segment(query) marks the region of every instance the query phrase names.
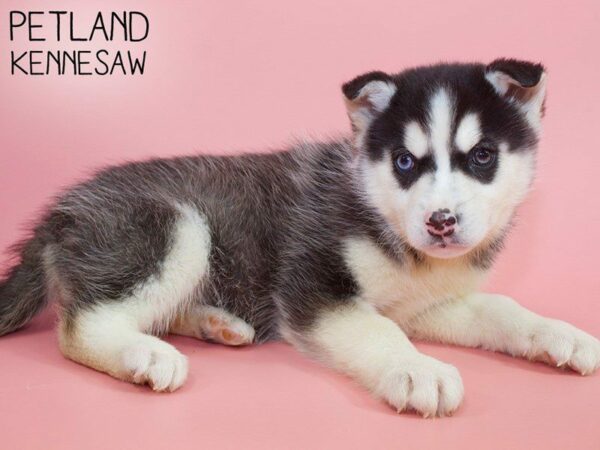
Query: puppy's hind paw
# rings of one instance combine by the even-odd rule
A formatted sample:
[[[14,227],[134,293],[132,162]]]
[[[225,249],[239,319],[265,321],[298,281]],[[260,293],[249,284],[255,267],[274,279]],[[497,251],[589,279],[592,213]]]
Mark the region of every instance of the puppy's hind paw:
[[[231,346],[237,346],[248,345],[252,343],[255,335],[255,329],[243,320],[224,311],[213,308],[201,319],[201,331],[202,335],[215,342]]]
[[[187,358],[168,343],[159,341],[157,342],[146,342],[133,344],[123,351],[123,362],[132,382],[139,384],[148,384],[154,391],[173,391],[182,386],[186,379],[188,370]]]

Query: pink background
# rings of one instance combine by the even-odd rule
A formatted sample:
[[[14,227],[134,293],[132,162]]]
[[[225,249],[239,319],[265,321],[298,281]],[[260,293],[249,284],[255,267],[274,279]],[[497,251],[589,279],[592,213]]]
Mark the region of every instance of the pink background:
[[[598,56],[600,5],[597,1],[431,1],[263,1],[247,2],[199,1],[29,1],[2,0],[0,6],[0,248],[4,249],[21,235],[21,228],[57,190],[77,180],[98,166],[159,155],[275,149],[294,136],[329,136],[349,131],[339,87],[341,83],[366,70],[398,71],[409,66],[445,60],[488,61],[502,55],[542,61],[549,69],[549,87],[545,132],[539,155],[539,177],[490,282],[490,289],[511,295],[536,312],[562,318],[600,336],[600,279],[597,266],[600,242],[593,231],[600,227],[597,174],[600,168],[600,60]],[[460,368],[466,387],[466,401],[454,418],[424,421],[410,415],[398,416],[347,380],[312,363],[284,344],[235,350],[181,338],[172,339],[190,359],[191,372],[188,384],[174,395],[160,395],[116,381],[62,359],[55,344],[54,315],[49,311],[25,330],[0,339],[0,447],[5,448],[240,448],[255,449],[360,448],[600,448],[600,375],[584,378],[481,351],[420,344],[421,349]],[[146,75],[131,77],[27,77],[10,75],[9,49],[102,48],[105,43],[27,43],[21,33],[12,44],[8,38],[8,10],[60,9],[76,11],[76,30],[87,29],[97,10],[141,10],[150,17],[150,38],[132,47],[148,50]],[[107,47],[126,50],[130,44],[118,42]]]

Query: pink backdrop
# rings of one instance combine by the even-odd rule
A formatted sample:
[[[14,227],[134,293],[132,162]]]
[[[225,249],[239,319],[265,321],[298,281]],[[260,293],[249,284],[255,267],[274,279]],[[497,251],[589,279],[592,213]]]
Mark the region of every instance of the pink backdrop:
[[[349,131],[339,85],[359,73],[375,69],[395,71],[414,65],[439,61],[489,61],[501,55],[544,62],[550,74],[545,130],[539,155],[539,176],[490,282],[490,289],[512,295],[533,310],[567,320],[600,336],[600,279],[597,266],[600,243],[593,230],[600,227],[600,204],[598,200],[600,80],[600,3],[596,1],[480,1],[313,1],[293,2],[154,1],[30,1],[2,0],[0,7],[0,155],[0,249],[4,249],[21,235],[20,229],[56,191],[100,166],[148,156],[275,149],[294,136],[329,136]],[[241,440],[247,448],[413,448],[444,444],[445,448],[535,448],[600,448],[599,413],[600,377],[582,378],[479,351],[423,345],[424,350],[459,367],[466,383],[466,403],[453,419],[428,421],[396,416],[346,380],[306,361],[282,344],[233,351],[181,338],[175,340],[191,360],[190,383],[174,396],[162,396],[120,383],[63,360],[55,347],[51,313],[25,331],[0,339],[0,425],[3,448],[133,448],[137,447],[232,448]],[[10,49],[58,49],[58,44],[8,40],[8,10],[62,9],[76,11],[76,27],[87,28],[96,11],[141,10],[151,19],[149,39],[133,47],[148,50],[146,74],[134,77],[10,76]],[[128,44],[65,43],[60,48],[128,48]]]

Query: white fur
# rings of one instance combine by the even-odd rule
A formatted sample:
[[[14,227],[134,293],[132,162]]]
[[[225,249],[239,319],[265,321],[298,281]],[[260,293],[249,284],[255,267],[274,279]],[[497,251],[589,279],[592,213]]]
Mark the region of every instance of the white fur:
[[[181,216],[175,228],[172,247],[163,262],[160,274],[139,286],[129,298],[113,302],[103,302],[92,308],[80,312],[75,321],[75,329],[69,332],[63,327],[61,335],[61,347],[66,356],[117,377],[138,383],[148,383],[156,390],[175,390],[184,383],[187,373],[187,360],[173,346],[147,333],[165,331],[176,315],[187,308],[188,302],[195,294],[207,272],[210,247],[210,235],[207,225],[194,208],[179,205]]]
[[[568,366],[584,375],[591,373],[600,367],[600,342],[595,338],[565,322],[542,317],[527,310],[508,297],[491,294],[474,293],[436,306],[405,324],[404,329],[414,337],[473,347],[481,347],[535,360],[543,360],[557,366]]]
[[[422,158],[428,153],[429,141],[427,134],[423,130],[419,123],[415,121],[408,123],[404,131],[404,145],[408,151],[418,158]]]
[[[314,329],[314,336],[327,362],[352,376],[398,409],[413,408],[426,415],[447,414],[457,407],[462,397],[462,385],[455,369],[418,353],[406,339],[405,331],[409,336],[506,352],[513,355],[545,360],[559,366],[567,365],[583,374],[593,373],[600,365],[600,343],[594,338],[566,323],[541,317],[523,308],[507,297],[475,293],[486,274],[468,265],[468,253],[502,235],[509,223],[516,207],[523,199],[532,181],[535,161],[533,152],[510,149],[508,143],[501,142],[498,148],[499,166],[493,182],[485,184],[451,167],[452,144],[467,153],[483,137],[478,115],[469,112],[461,120],[452,143],[452,125],[455,115],[453,98],[443,89],[438,89],[430,98],[427,130],[412,122],[406,127],[404,146],[419,158],[431,149],[436,165],[435,173],[425,173],[407,190],[398,185],[389,151],[377,162],[362,154],[358,161],[365,197],[385,218],[395,233],[429,256],[425,264],[413,264],[409,258],[399,264],[368,239],[351,238],[344,240],[344,259],[360,289],[356,304],[325,314]],[[461,217],[454,231],[464,249],[443,256],[429,247],[431,240],[426,231],[425,222],[430,213],[438,208],[447,208]],[[521,106],[534,129],[543,98],[535,91],[528,104]]]
[[[477,289],[485,278],[485,273],[471,268],[460,258],[453,260],[432,260],[427,267],[412,264],[409,260],[399,263],[391,259],[376,245],[369,240],[352,238],[345,241],[344,252],[345,261],[359,285],[361,298],[378,309],[382,313],[401,325],[408,322],[438,302],[463,296]]]
[[[428,125],[429,145],[433,150],[436,166],[435,174],[425,173],[407,190],[401,189],[393,173],[394,168],[388,151],[380,161],[373,162],[366,157],[361,158],[360,165],[367,200],[383,214],[396,233],[404,238],[414,247],[435,258],[458,257],[482,245],[486,245],[488,240],[500,235],[509,223],[515,208],[523,199],[532,181],[535,161],[533,152],[509,151],[508,144],[502,142],[499,146],[499,169],[492,183],[484,184],[456,169],[452,169],[450,161],[452,122],[454,118],[454,103],[451,97],[443,88],[432,94],[429,104],[429,118]],[[443,248],[433,245],[425,224],[432,211],[447,208],[454,214],[460,214],[461,220],[455,227],[454,237],[459,243],[451,248]],[[456,138],[464,150],[481,138],[479,122],[474,114],[469,114],[461,121]]]
[[[452,129],[453,111],[454,104],[453,100],[445,89],[441,88],[431,97],[429,109],[429,133],[431,137],[431,143],[437,168],[436,175],[439,179],[438,184],[439,188],[443,189],[447,183],[449,178],[451,169],[450,164],[450,155],[449,146],[451,133]]]
[[[383,156],[380,161],[373,162],[369,160],[367,156],[362,156],[359,166],[361,179],[365,193],[365,198],[371,205],[379,210],[394,227],[396,231],[400,232],[403,227],[401,223],[402,217],[397,213],[398,209],[402,209],[409,196],[408,192],[399,189],[397,180],[393,177],[392,168],[393,164],[387,151]]]
[[[463,116],[458,126],[455,137],[455,143],[457,148],[464,153],[468,153],[482,138],[482,133],[478,116],[476,113],[468,113]]]
[[[355,303],[331,312],[321,317],[314,329],[312,337],[319,349],[319,354],[324,362],[350,375],[399,411],[410,409],[416,410],[425,416],[448,415],[458,407],[463,398],[463,384],[456,368],[419,353],[399,327],[390,320],[377,313],[373,307],[359,300]]]

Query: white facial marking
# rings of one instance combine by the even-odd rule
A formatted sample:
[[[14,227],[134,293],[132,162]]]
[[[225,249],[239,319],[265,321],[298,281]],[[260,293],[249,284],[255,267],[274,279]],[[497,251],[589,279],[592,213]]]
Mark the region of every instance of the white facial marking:
[[[399,218],[396,213],[399,203],[402,203],[403,198],[407,197],[407,193],[398,189],[398,183],[393,174],[391,158],[387,151],[379,162],[371,162],[366,157],[363,165],[362,176],[364,183],[368,201],[386,216],[390,222],[395,223]]]
[[[430,185],[428,198],[423,199],[425,206],[421,212],[422,217],[414,217],[417,221],[413,223],[413,228],[419,223],[421,232],[424,232],[422,224],[425,220],[424,216],[435,210],[446,208],[453,209],[454,205],[449,203],[453,196],[453,175],[451,170],[450,149],[454,103],[448,92],[441,87],[431,98],[429,108],[429,133],[436,167],[434,176]]]
[[[433,151],[435,158],[437,168],[437,172],[441,175],[447,175],[450,171],[450,162],[448,146],[450,140],[451,128],[453,113],[453,102],[445,89],[441,88],[432,97],[430,102],[429,119],[429,129]]]
[[[479,118],[476,113],[467,113],[461,120],[456,132],[455,139],[456,148],[465,153],[469,152],[481,139],[482,135]]]
[[[372,161],[365,157],[359,161],[366,199],[381,212],[393,230],[410,245],[436,260],[449,259],[455,260],[475,249],[482,249],[502,235],[510,221],[516,207],[523,198],[532,180],[535,156],[531,151],[511,152],[505,142],[498,146],[498,168],[491,182],[485,183],[459,168],[452,168],[451,161],[453,147],[458,147],[458,151],[466,153],[484,137],[479,115],[471,111],[457,121],[456,135],[454,135],[455,102],[452,90],[441,88],[431,94],[428,103],[427,125],[422,127],[415,121],[407,123],[404,135],[404,146],[419,158],[427,152],[434,158],[435,169],[425,171],[407,187],[401,184],[397,178],[390,152],[385,152],[380,161]],[[428,222],[433,212],[445,209],[457,218],[450,233],[443,236],[443,240],[432,238]]]
[[[421,158],[427,154],[429,144],[427,135],[422,128],[417,122],[413,121],[406,126],[404,136],[404,145],[408,151],[418,158]]]

